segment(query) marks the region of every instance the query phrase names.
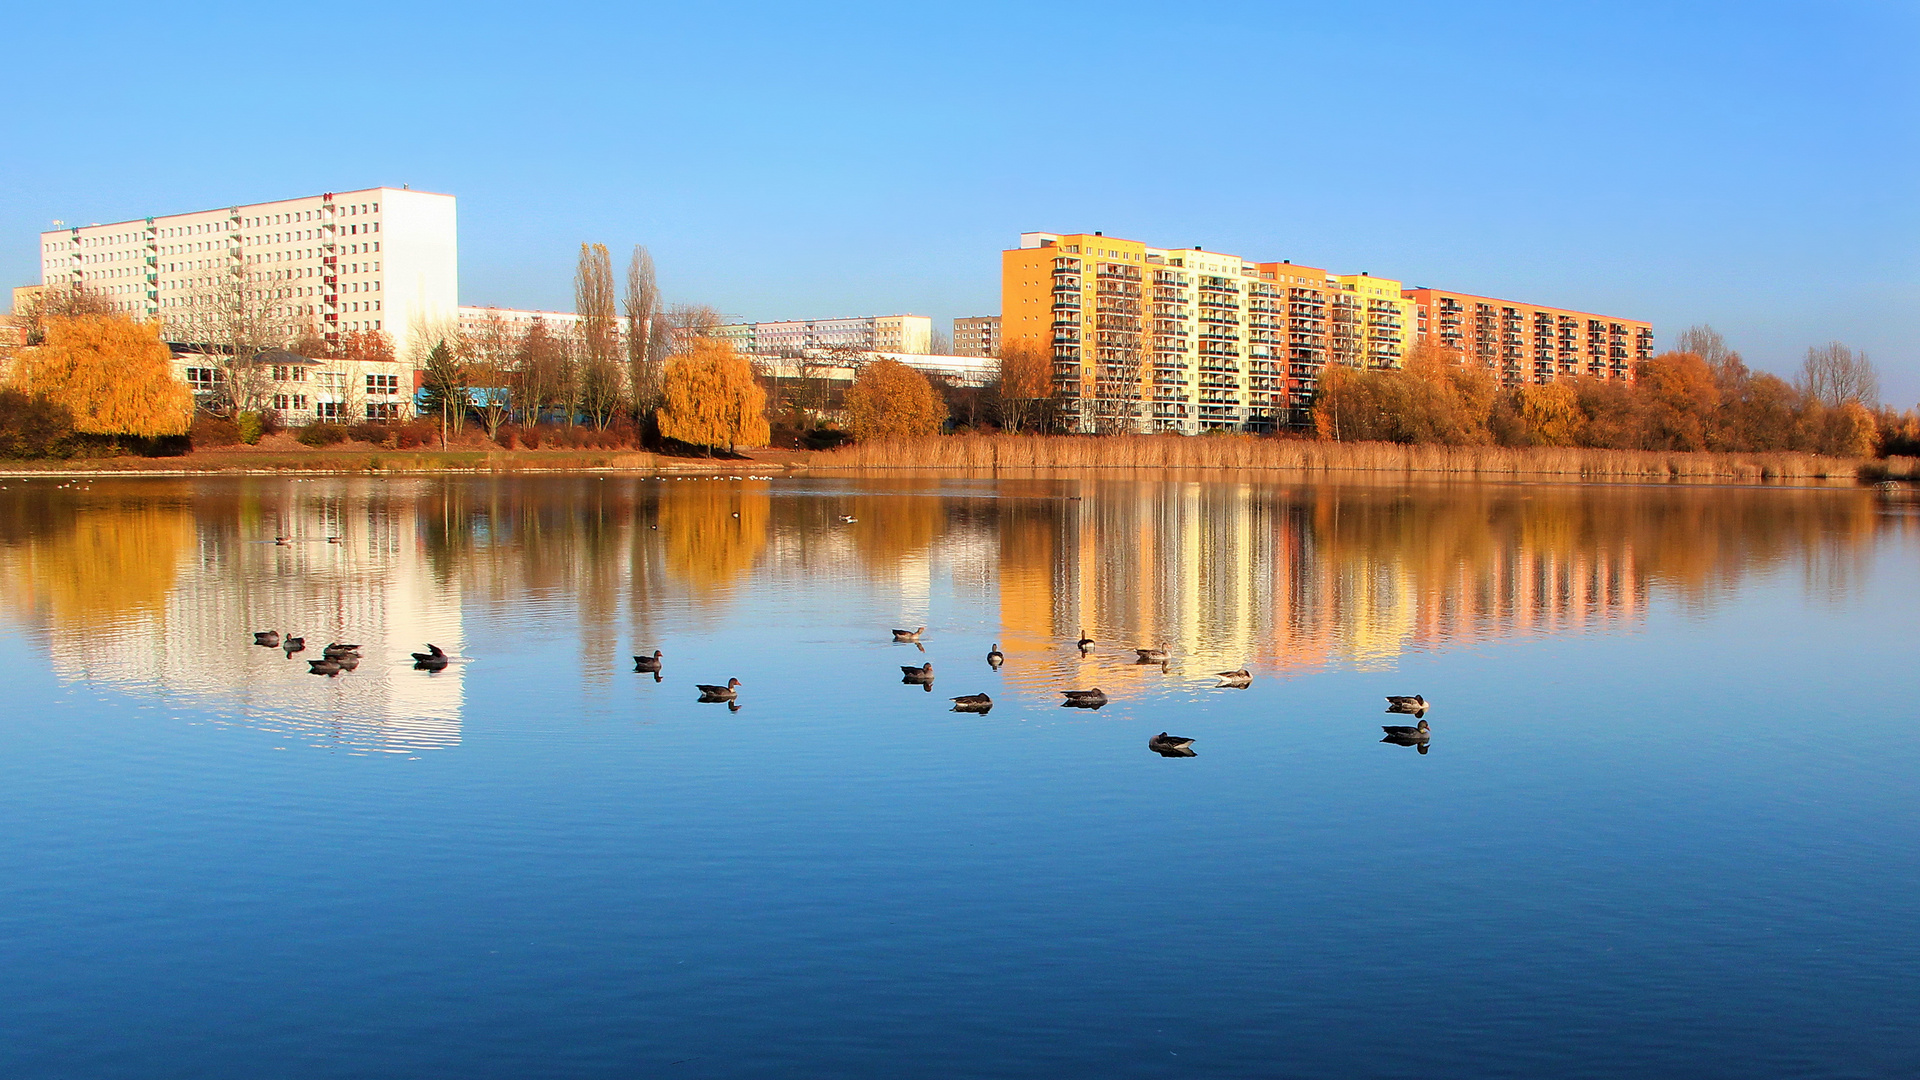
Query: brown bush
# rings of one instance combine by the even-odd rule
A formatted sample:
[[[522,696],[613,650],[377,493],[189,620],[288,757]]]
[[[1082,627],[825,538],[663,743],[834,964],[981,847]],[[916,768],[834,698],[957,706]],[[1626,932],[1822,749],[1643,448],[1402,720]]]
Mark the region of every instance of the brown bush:
[[[190,431],[190,443],[195,448],[227,447],[240,444],[242,440],[239,427],[232,419],[208,414],[197,414],[194,419]]]

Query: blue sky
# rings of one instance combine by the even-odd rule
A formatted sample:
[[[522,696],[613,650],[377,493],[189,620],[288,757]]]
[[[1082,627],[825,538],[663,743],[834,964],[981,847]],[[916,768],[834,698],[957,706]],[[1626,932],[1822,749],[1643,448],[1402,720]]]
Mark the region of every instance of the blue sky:
[[[1758,367],[1789,372],[1807,345],[1838,338],[1870,352],[1893,404],[1920,402],[1920,6],[1912,3],[1141,4],[595,4],[31,5],[7,17],[13,48],[0,72],[0,280],[37,281],[36,234],[53,220],[104,221],[385,183],[453,193],[460,197],[462,302],[566,308],[578,243],[650,246],[668,297],[756,319],[908,311],[946,318],[998,310],[998,252],[1025,230],[1101,230],[1166,246],[1188,245],[1652,320],[1663,344],[1687,324],[1711,322]]]

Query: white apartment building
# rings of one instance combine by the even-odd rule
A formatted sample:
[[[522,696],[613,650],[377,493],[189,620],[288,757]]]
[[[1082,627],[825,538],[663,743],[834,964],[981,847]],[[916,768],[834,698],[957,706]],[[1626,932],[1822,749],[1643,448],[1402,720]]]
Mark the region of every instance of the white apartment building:
[[[456,319],[458,286],[456,207],[454,196],[379,187],[196,212],[66,228],[42,233],[42,283],[51,286],[81,286],[104,295],[119,310],[131,316],[164,320],[168,339],[185,344],[203,343],[210,309],[242,303],[250,317],[296,329],[315,327],[332,340],[353,331],[385,331],[401,357],[411,357],[413,335],[425,328],[450,325]]]
[[[742,352],[774,356],[798,356],[808,350],[846,348],[862,351],[924,355],[932,351],[932,321],[931,317],[912,315],[883,316],[729,324],[718,328],[715,335],[730,342]]]

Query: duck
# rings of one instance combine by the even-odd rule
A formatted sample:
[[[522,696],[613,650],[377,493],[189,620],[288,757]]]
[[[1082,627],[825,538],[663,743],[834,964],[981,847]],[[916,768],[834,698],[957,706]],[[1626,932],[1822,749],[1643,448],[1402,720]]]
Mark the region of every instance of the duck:
[[[1401,712],[1422,713],[1429,707],[1429,703],[1420,695],[1412,696],[1387,696],[1389,711]]]
[[[298,652],[304,651],[305,647],[304,637],[288,637],[282,641],[281,646],[289,657]]]
[[[639,655],[634,656],[635,672],[644,672],[659,673],[662,669],[662,652],[657,648],[651,656]]]
[[[993,703],[989,695],[982,693],[952,698],[953,706],[952,711],[983,714],[990,712]]]
[[[411,653],[415,662],[416,668],[438,670],[445,668],[449,661],[447,656],[441,648],[428,642],[426,653]]]
[[[990,666],[996,669],[1004,663],[1005,658],[1003,654],[999,649],[998,644],[994,643],[986,658]]]
[[[344,541],[342,537],[338,536],[328,536],[326,542],[330,544],[342,544]]]
[[[347,656],[358,656],[361,648],[360,644],[344,644],[336,642],[324,647],[323,654],[326,658],[337,659]]]
[[[1170,659],[1170,653],[1164,645],[1157,648],[1138,648],[1134,650],[1138,655],[1138,663],[1167,663]]]
[[[1094,640],[1086,635],[1084,628],[1082,628],[1080,637],[1076,644],[1080,651],[1085,652],[1091,651],[1096,644]]]
[[[696,688],[700,691],[700,700],[706,702],[733,701],[737,696],[737,689],[741,684],[737,678],[730,678],[727,684],[722,686],[716,685],[696,684]]]
[[[281,634],[275,630],[259,632],[254,632],[254,644],[266,647],[278,647],[281,643]]]
[[[1108,699],[1101,689],[1096,687],[1088,690],[1073,690],[1061,691],[1066,699],[1063,706],[1097,708],[1107,703]]]
[[[1158,735],[1150,738],[1148,747],[1158,753],[1189,751],[1194,740],[1192,738],[1173,736],[1164,731]]]
[[[276,536],[274,541],[277,546],[290,546],[293,540],[291,536]]]
[[[891,631],[895,642],[901,642],[918,643],[920,636],[926,631],[926,626],[922,626],[910,631],[896,628]]]
[[[1240,670],[1215,673],[1221,681],[1221,686],[1243,688],[1249,685],[1251,680],[1250,672],[1244,667]]]
[[[838,520],[844,524],[848,524],[855,523],[857,520],[856,516],[843,514],[838,516]]]
[[[1430,737],[1430,728],[1428,722],[1421,718],[1416,726],[1394,725],[1383,725],[1382,729],[1387,737],[1382,741],[1407,740],[1417,740],[1424,741]]]
[[[333,659],[324,658],[307,660],[310,666],[309,674],[333,676],[345,669],[341,663]]]
[[[923,667],[902,666],[903,681],[909,683],[931,683],[934,678],[933,666],[931,662],[927,662]]]

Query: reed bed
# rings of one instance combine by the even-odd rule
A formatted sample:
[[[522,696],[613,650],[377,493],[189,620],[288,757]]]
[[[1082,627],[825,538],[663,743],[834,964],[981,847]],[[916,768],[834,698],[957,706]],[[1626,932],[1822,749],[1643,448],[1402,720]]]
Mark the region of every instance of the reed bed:
[[[1802,453],[1712,453],[1324,442],[1249,436],[1053,436],[973,435],[873,441],[817,455],[811,463],[812,469],[933,469],[979,471],[1015,469],[1245,469],[1319,472],[1360,471],[1487,478],[1530,477],[1633,482],[1689,480],[1749,482],[1856,479],[1867,461]]]

